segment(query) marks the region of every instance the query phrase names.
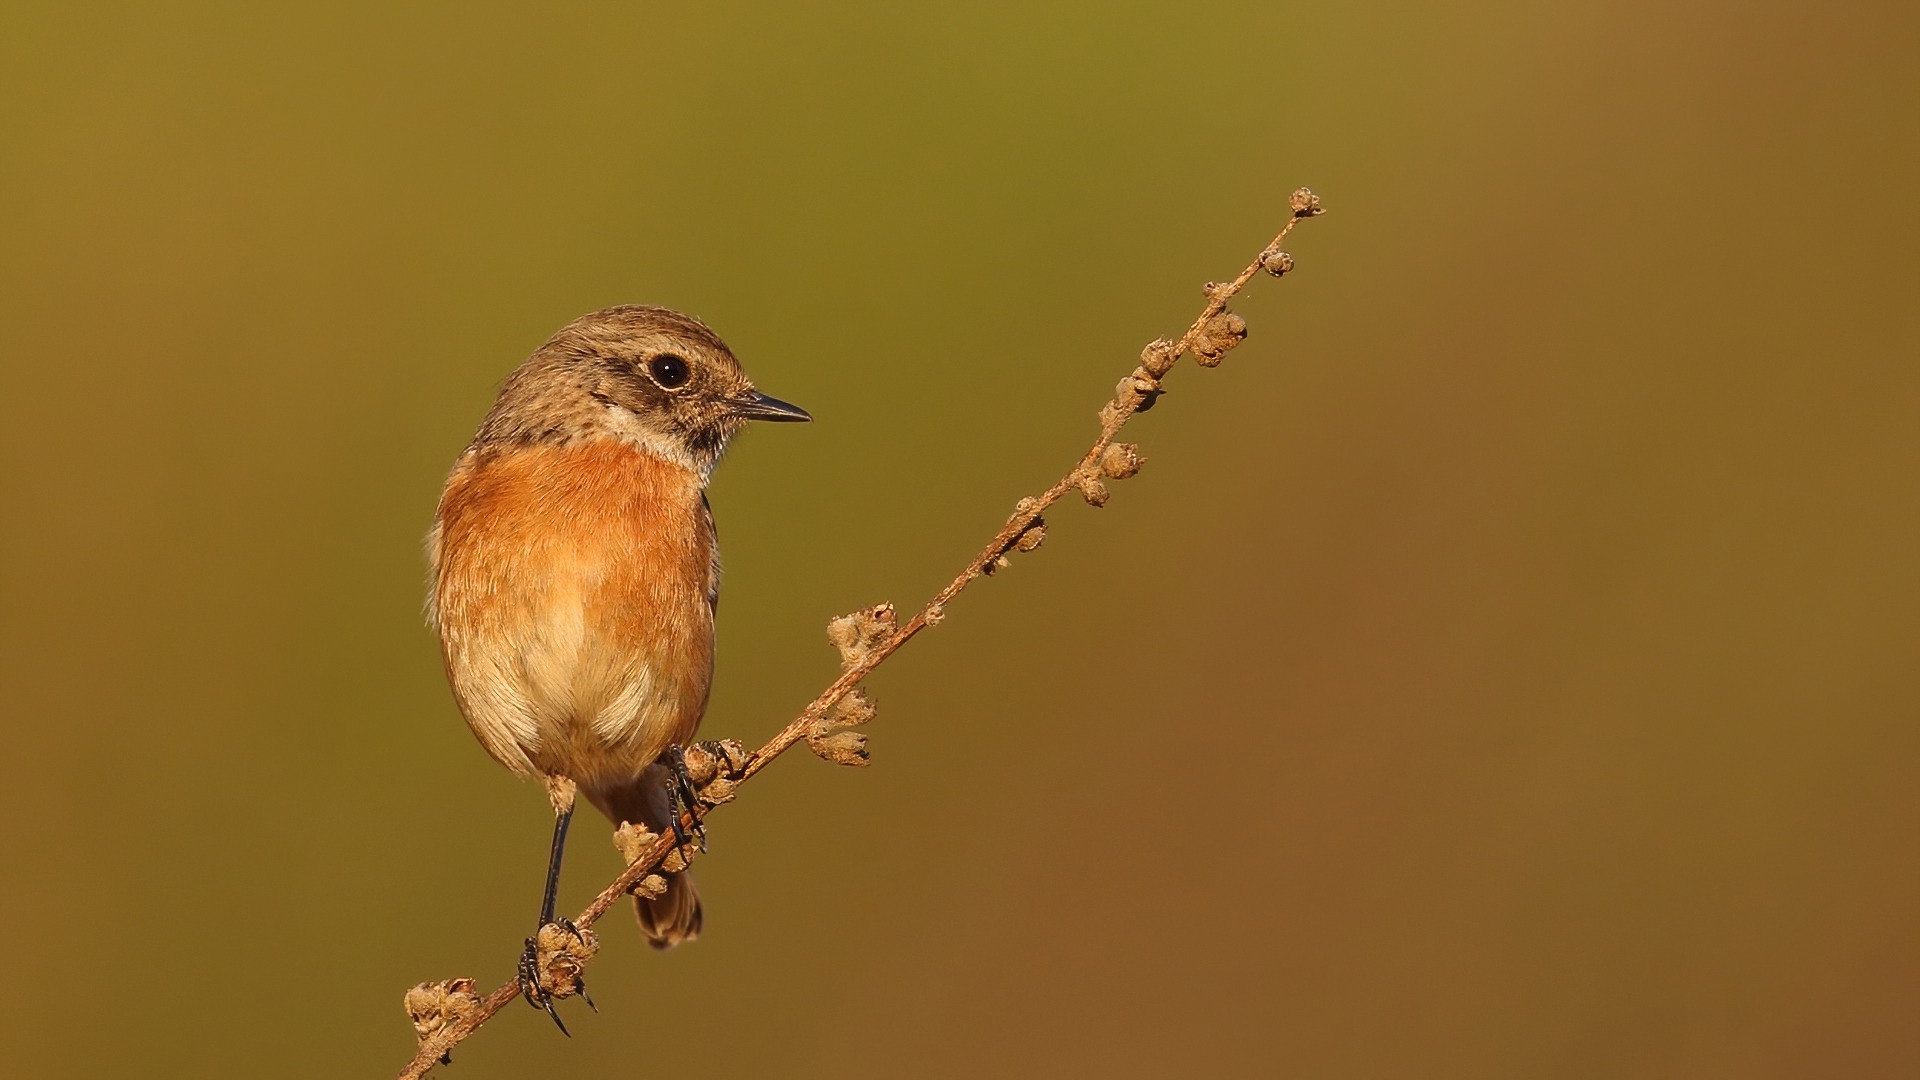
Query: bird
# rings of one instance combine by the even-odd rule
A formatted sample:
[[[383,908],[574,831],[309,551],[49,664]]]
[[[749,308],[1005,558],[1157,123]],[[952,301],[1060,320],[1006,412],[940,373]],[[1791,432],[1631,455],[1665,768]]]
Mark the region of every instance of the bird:
[[[622,305],[584,315],[561,328],[510,374],[444,484],[427,544],[431,572],[428,611],[457,708],[485,751],[517,776],[544,782],[555,818],[538,927],[552,925],[566,836],[578,795],[618,825],[629,821],[659,833],[680,828],[674,773],[681,750],[699,730],[711,688],[721,565],[706,487],[730,440],[750,421],[810,421],[806,410],[759,392],[727,345],[699,319],[657,306]],[[639,925],[651,945],[665,950],[699,934],[703,907],[684,869],[655,897],[634,896]],[[528,1000],[561,1021],[533,974],[533,937],[519,977]]]

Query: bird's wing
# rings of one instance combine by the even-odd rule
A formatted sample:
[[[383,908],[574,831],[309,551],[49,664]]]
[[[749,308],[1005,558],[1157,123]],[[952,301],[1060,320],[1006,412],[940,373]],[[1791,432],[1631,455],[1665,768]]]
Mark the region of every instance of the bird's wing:
[[[714,520],[710,504],[704,490],[701,495],[702,515],[710,552],[709,567],[706,593],[711,613],[717,613],[717,609],[722,568],[720,552]]]

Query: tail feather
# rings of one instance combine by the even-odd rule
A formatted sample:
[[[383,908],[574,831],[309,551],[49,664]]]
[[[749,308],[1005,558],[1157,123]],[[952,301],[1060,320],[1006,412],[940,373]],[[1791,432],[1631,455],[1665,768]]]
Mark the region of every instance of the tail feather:
[[[664,950],[698,936],[702,925],[702,907],[691,877],[685,871],[667,876],[667,890],[661,895],[651,899],[634,896],[635,910],[641,930],[654,948]]]
[[[690,874],[684,872],[663,875],[668,883],[665,892],[652,899],[634,896],[636,914],[640,928],[653,947],[664,950],[697,937],[702,927],[702,907]],[[612,821],[644,824],[652,832],[659,834],[670,831],[670,803],[666,793],[667,769],[657,763],[644,770],[631,784],[605,793],[594,801]]]

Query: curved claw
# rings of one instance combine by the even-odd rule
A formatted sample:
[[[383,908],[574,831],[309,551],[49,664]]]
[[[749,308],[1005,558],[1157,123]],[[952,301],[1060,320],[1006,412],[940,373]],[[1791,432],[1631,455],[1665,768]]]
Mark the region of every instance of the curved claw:
[[[541,988],[538,976],[538,950],[536,938],[528,938],[518,966],[518,981],[522,995],[531,1007],[545,1010],[564,1036],[571,1038],[570,1033],[555,1009],[552,996]]]
[[[551,998],[543,993],[541,1003],[546,1011],[563,1035],[570,1038],[570,1033],[564,1023],[558,1015]]]

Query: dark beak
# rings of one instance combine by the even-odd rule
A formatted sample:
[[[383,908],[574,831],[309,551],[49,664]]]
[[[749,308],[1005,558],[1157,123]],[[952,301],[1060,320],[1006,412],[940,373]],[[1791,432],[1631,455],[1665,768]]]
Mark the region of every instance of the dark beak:
[[[744,419],[783,422],[804,422],[812,419],[809,413],[799,407],[755,391],[743,397],[731,401],[733,414]]]

